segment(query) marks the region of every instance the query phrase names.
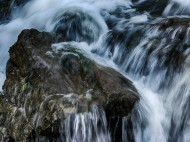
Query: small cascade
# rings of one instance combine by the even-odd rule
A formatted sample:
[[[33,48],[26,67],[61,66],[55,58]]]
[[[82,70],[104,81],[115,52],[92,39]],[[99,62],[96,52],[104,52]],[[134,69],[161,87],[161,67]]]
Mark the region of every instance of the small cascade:
[[[108,130],[107,122],[105,113],[103,110],[95,109],[90,112],[81,113],[77,114],[69,114],[65,120],[62,120],[61,125],[57,128],[59,128],[59,136],[57,136],[57,138],[52,139],[52,140],[60,142],[111,142],[111,138],[110,134]],[[40,136],[40,138],[37,134],[36,139],[36,141],[48,141],[51,139],[48,137],[43,136],[45,137]],[[53,132],[55,128],[53,129],[52,127],[52,132]]]
[[[59,128],[59,136],[54,141],[77,142],[115,142],[119,141],[126,142],[190,142],[190,74],[189,76],[190,68],[190,12],[189,8],[190,4],[190,0],[171,0],[169,1],[157,0],[65,0],[32,0],[12,11],[10,21],[0,23],[0,91],[2,91],[3,82],[6,78],[6,64],[9,59],[9,49],[15,42],[20,32],[24,29],[36,28],[40,31],[49,32],[58,36],[57,42],[72,43],[93,54],[90,58],[101,64],[106,63],[107,66],[117,70],[126,77],[132,80],[140,95],[140,100],[136,105],[130,115],[122,118],[114,118],[111,122],[107,117],[104,110],[94,110],[90,112],[68,115]],[[35,141],[48,141],[48,137],[37,137]]]
[[[111,142],[110,133],[109,135],[107,124],[106,116],[104,111],[102,110],[95,110],[93,111],[88,113],[78,114],[73,114],[69,115],[65,121],[63,121],[60,131],[62,139],[62,141],[69,142],[73,141],[73,142],[77,141],[76,142],[80,141],[81,142]]]

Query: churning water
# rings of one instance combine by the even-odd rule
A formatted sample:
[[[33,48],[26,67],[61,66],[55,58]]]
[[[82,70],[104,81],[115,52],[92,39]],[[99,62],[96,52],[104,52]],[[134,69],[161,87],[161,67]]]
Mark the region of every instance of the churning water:
[[[31,28],[35,28],[41,31],[54,32],[58,33],[59,38],[63,38],[67,41],[76,41],[67,43],[77,45],[91,52],[93,59],[98,62],[104,60],[105,64],[119,71],[133,81],[141,96],[140,102],[135,107],[130,116],[122,118],[122,142],[190,142],[190,59],[190,31],[189,18],[190,12],[189,8],[190,4],[190,0],[172,0],[168,1],[158,0],[134,0],[134,2],[127,0],[32,0],[11,13],[13,18],[8,22],[0,25],[0,91],[5,79],[5,71],[6,63],[9,58],[8,49],[17,39],[18,34],[24,29]],[[63,123],[63,128],[69,130],[62,134],[63,141],[72,142],[79,142],[77,141],[90,142],[94,141],[101,142],[107,142],[112,141],[109,131],[107,127],[106,117],[103,111],[96,111],[89,113],[70,115]],[[159,9],[164,9],[161,11],[156,11]]]

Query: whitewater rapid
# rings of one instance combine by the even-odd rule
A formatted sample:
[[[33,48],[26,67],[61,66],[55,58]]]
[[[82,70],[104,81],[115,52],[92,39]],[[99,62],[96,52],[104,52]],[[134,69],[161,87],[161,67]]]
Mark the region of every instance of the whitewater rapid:
[[[183,63],[182,70],[175,72],[175,68],[165,67],[163,62],[167,61],[167,53],[172,50],[173,41],[168,41],[164,37],[161,41],[151,40],[158,37],[163,34],[171,36],[171,40],[175,39],[181,29],[169,29],[165,31],[159,31],[159,27],[150,27],[146,25],[161,19],[163,17],[184,15],[189,18],[189,12],[188,8],[190,5],[190,0],[170,0],[168,4],[160,17],[153,17],[147,12],[140,13],[131,7],[134,5],[128,0],[42,0],[32,0],[21,7],[17,11],[12,13],[12,18],[8,23],[0,24],[0,91],[2,90],[2,86],[5,79],[5,69],[9,56],[8,49],[15,43],[20,32],[24,29],[36,28],[40,31],[53,32],[55,26],[59,21],[59,17],[63,14],[71,11],[79,10],[93,18],[99,27],[99,37],[91,43],[87,43],[86,41],[76,42],[75,41],[60,43],[56,45],[61,47],[65,44],[70,44],[87,52],[88,57],[105,66],[111,67],[118,71],[131,80],[134,84],[141,96],[140,102],[135,107],[131,115],[127,117],[122,118],[122,141],[126,142],[130,141],[127,134],[132,135],[135,142],[190,142],[190,105],[189,101],[190,97],[190,79],[188,63],[190,62],[189,53],[189,49],[184,50],[182,54],[187,56]],[[78,132],[83,135],[84,141],[91,142],[91,133],[85,134],[84,133],[88,127],[95,129],[97,124],[91,122],[99,118],[102,122],[102,134],[96,130],[96,137],[95,141],[111,141],[110,135],[107,129],[107,124],[104,112],[93,112],[88,114],[80,114],[73,116],[69,116],[63,125],[69,129],[73,126],[77,127],[74,139],[68,133],[67,141],[77,141]],[[130,45],[130,35],[141,29],[144,36],[136,43]],[[97,31],[91,23],[85,23],[88,28],[92,29],[93,34],[96,35]],[[118,7],[120,7],[119,16],[110,13]],[[133,129],[126,129],[130,119],[132,122]],[[189,42],[188,38],[190,33],[188,28],[185,38],[185,42]],[[85,123],[86,127],[79,129],[80,123]],[[151,46],[156,43],[160,45],[155,49]],[[73,119],[74,124],[69,124],[70,119]],[[176,2],[178,6],[174,10]],[[113,37],[115,37],[115,41],[111,41]],[[134,38],[141,36],[137,34]],[[158,56],[161,52],[163,56]],[[119,32],[114,35],[115,31]],[[117,35],[122,34],[118,38]]]

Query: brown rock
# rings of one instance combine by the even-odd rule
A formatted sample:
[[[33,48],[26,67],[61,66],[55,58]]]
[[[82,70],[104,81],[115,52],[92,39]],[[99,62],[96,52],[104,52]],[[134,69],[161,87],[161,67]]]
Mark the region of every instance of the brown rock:
[[[51,44],[55,42],[55,38],[48,33],[41,33],[34,29],[30,30],[25,30],[19,35],[18,40],[10,49],[10,59],[7,64],[7,77],[3,87],[5,97],[13,104],[16,104],[6,111],[3,109],[1,120],[3,121],[2,125],[7,129],[9,135],[17,141],[26,141],[34,138],[36,134],[41,135],[48,134],[52,127],[58,127],[61,120],[62,120],[69,114],[73,113],[88,112],[96,105],[99,109],[105,109],[108,115],[115,116],[125,116],[129,114],[134,106],[135,102],[139,100],[138,93],[130,81],[125,78],[119,73],[112,69],[98,65],[93,61],[89,59],[78,49],[69,45],[64,45],[63,48],[57,49],[51,47]],[[52,131],[53,135],[59,137],[58,131]]]

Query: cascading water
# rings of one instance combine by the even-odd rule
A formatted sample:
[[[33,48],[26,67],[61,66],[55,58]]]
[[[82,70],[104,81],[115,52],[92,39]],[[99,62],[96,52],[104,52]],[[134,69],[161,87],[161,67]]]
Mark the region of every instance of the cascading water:
[[[159,1],[162,5],[162,0],[158,1],[154,0],[135,0],[132,2],[128,0],[111,0],[113,1],[99,0],[32,0],[12,13],[12,18],[8,23],[0,24],[0,91],[5,79],[5,69],[6,63],[9,57],[8,54],[9,47],[15,42],[19,33],[24,29],[31,28],[35,28],[41,31],[45,31],[59,34],[57,35],[67,41],[77,41],[75,42],[68,42],[68,44],[76,44],[80,47],[90,52],[92,58],[98,62],[104,61],[106,65],[111,67],[119,71],[133,81],[141,96],[140,102],[136,104],[134,109],[130,116],[122,118],[122,142],[190,142],[190,91],[189,87],[190,83],[189,66],[190,58],[190,44],[189,35],[190,37],[189,13],[188,6],[190,6],[189,0],[171,0],[164,3],[163,7],[159,7]],[[96,141],[101,142],[118,141],[111,138],[107,124],[105,115],[103,111],[97,111],[89,113],[70,115],[63,123],[61,135],[61,141],[82,141],[87,142]],[[152,10],[150,4],[156,2]],[[164,9],[155,12],[156,8]],[[65,129],[69,131],[64,133]],[[147,11],[146,7],[150,6]]]
[[[62,126],[61,132],[63,132],[62,128],[63,129],[65,129],[65,134],[64,132],[61,138],[65,138],[64,137],[67,139],[62,139],[62,141],[70,142],[73,141],[85,141],[96,142],[100,142],[104,141],[109,142],[111,141],[110,135],[107,129],[107,123],[106,119],[105,112],[101,110],[95,110],[89,113],[79,114],[78,115],[74,114],[69,116],[64,122]]]
[[[66,120],[63,120],[59,129],[60,133],[60,135],[58,139],[56,139],[56,141],[65,142],[106,142],[111,142],[111,138],[107,128],[107,122],[105,113],[103,110],[95,109],[88,113],[72,114],[67,117]],[[36,141],[47,141],[49,140],[45,137],[38,137],[37,136]]]

